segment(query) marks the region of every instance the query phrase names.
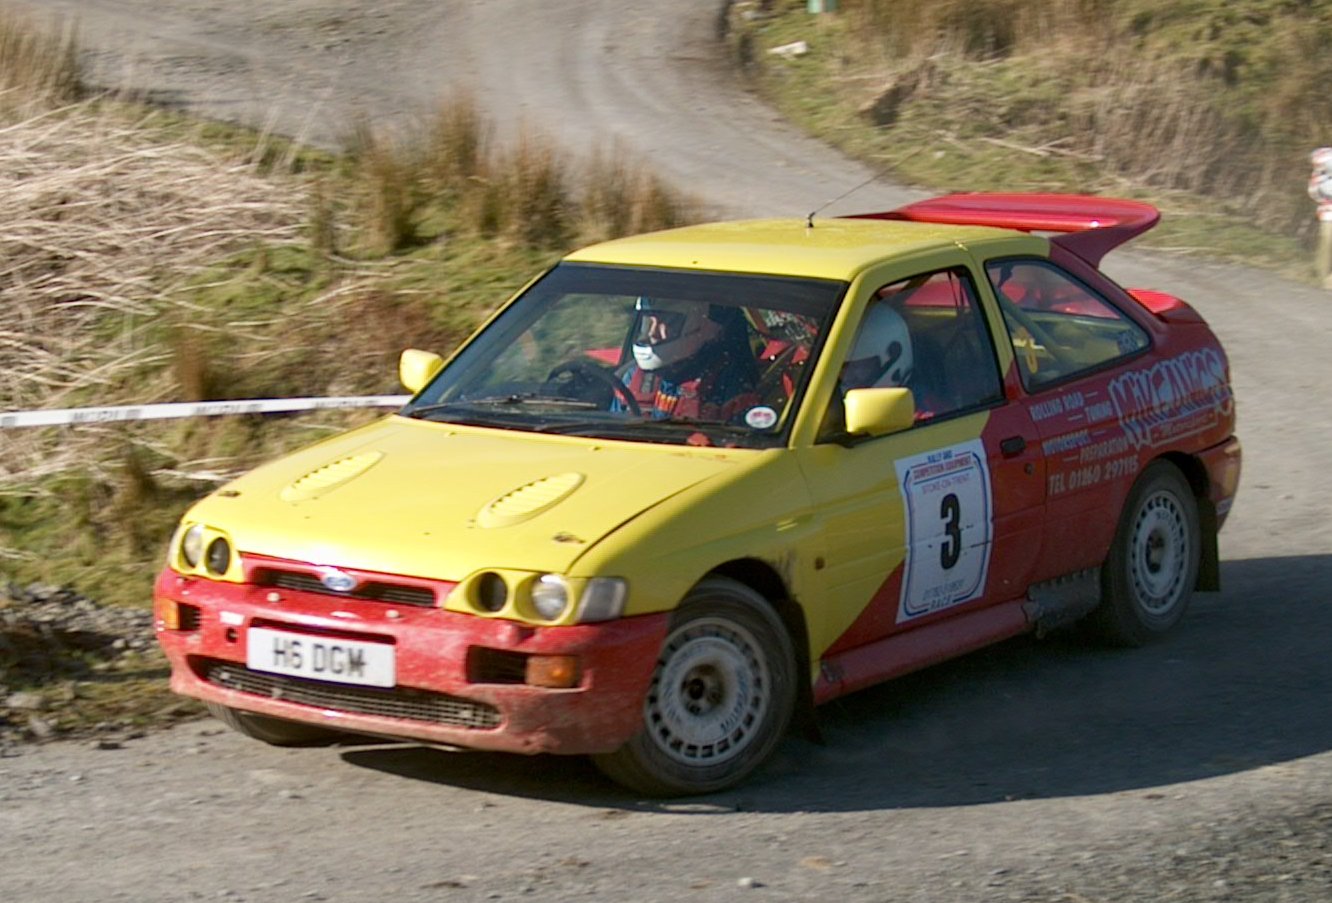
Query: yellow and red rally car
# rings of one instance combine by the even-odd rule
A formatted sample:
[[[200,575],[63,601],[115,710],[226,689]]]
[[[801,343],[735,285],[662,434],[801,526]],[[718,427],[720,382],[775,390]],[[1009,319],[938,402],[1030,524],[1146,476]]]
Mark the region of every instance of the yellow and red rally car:
[[[769,755],[795,717],[834,697],[1020,633],[1083,621],[1118,643],[1143,643],[1178,622],[1193,591],[1218,588],[1217,533],[1231,506],[1241,470],[1227,357],[1203,319],[1183,301],[1155,291],[1125,291],[1097,270],[1103,254],[1157,222],[1157,210],[1135,202],[1078,196],[964,194],[928,200],[886,213],[814,222],[777,220],[701,225],[607,242],[571,254],[507,303],[446,362],[425,351],[404,352],[399,376],[415,397],[397,414],[264,465],[201,500],[183,517],[155,590],[156,625],[177,692],[203,700],[230,726],[269,743],[308,743],[350,732],[474,749],[591,754],[609,776],[641,792],[666,795],[713,791],[737,783]]]

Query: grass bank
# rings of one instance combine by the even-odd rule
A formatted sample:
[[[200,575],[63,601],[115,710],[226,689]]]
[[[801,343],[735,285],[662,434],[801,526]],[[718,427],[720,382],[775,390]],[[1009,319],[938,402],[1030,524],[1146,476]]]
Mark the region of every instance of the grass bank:
[[[1332,142],[1332,54],[1332,3],[1262,0],[841,0],[837,12],[810,16],[805,0],[754,0],[732,3],[728,18],[732,50],[761,93],[804,128],[881,168],[891,178],[935,190],[1075,191],[1147,198],[1162,207],[1167,218],[1149,240],[1157,246],[1265,264],[1309,279],[1314,207],[1305,194],[1311,149]],[[803,40],[808,53],[772,52]]]

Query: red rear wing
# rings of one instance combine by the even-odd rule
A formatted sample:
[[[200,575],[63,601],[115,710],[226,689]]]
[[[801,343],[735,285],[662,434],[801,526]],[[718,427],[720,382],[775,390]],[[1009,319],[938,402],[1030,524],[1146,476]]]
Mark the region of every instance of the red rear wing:
[[[1109,251],[1152,228],[1160,219],[1160,212],[1150,205],[1136,201],[1080,195],[1039,194],[963,193],[932,198],[886,212],[857,215],[849,218],[901,220],[944,224],[992,226],[1019,230],[1064,233],[1050,240],[1096,266]]]

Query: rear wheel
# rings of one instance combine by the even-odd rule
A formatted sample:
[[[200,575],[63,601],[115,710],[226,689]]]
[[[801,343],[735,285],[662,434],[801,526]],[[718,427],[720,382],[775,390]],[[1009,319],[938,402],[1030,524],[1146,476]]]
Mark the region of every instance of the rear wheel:
[[[215,703],[206,703],[210,713],[229,727],[246,736],[274,746],[308,746],[329,745],[347,736],[343,733],[312,725],[273,718],[239,710]]]
[[[598,767],[612,779],[636,791],[655,796],[676,796],[717,791],[737,784],[771,754],[790,724],[796,696],[795,658],[791,640],[779,616],[763,598],[747,586],[725,578],[707,578],[694,588],[677,610],[659,656],[644,704],[644,727],[617,752],[594,757]]]
[[[1181,619],[1188,605],[1198,575],[1201,541],[1197,502],[1185,478],[1175,466],[1164,460],[1152,463],[1135,484],[1127,500],[1102,575],[1103,600],[1088,622],[1102,638],[1121,645],[1140,645],[1168,631]]]

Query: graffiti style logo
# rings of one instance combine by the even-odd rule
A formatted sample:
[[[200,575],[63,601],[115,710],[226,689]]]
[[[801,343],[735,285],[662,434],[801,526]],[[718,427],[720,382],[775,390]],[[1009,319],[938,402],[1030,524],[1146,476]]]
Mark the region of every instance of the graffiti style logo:
[[[1109,385],[1109,393],[1119,420],[1134,448],[1159,445],[1210,426],[1220,417],[1229,416],[1233,408],[1233,397],[1227,382],[1224,358],[1214,349],[1209,348],[1182,354],[1160,362],[1148,368],[1127,373],[1115,378]]]

